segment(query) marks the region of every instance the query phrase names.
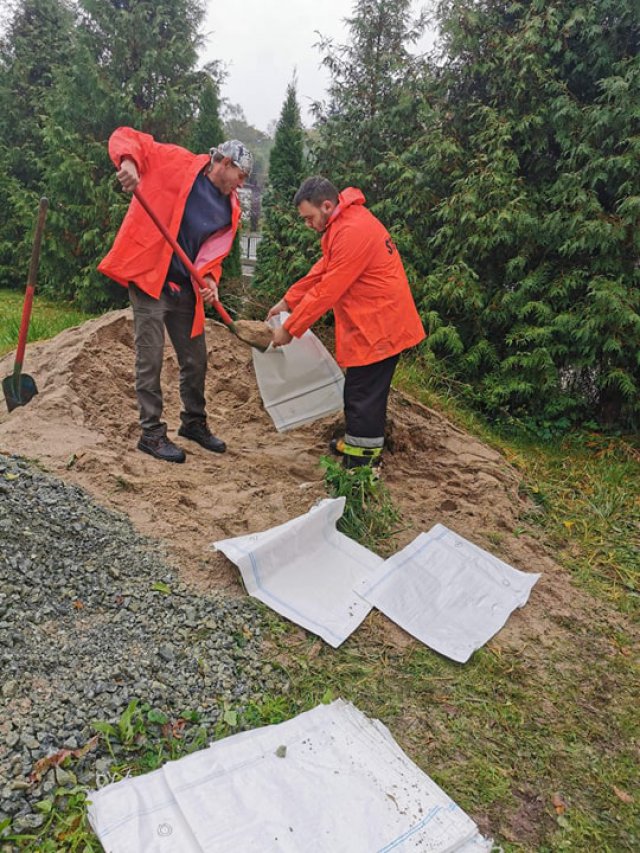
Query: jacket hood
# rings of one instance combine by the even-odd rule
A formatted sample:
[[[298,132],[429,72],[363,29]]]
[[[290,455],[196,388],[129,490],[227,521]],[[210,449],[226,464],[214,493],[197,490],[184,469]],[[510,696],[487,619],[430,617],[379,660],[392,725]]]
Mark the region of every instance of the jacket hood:
[[[366,202],[363,193],[358,189],[353,187],[349,187],[339,193],[338,200],[338,204],[334,210],[325,227],[325,230],[348,208],[353,205],[362,205]]]
[[[358,189],[354,187],[348,187],[339,194],[339,204],[342,210],[354,204],[365,204],[365,198],[362,192]]]

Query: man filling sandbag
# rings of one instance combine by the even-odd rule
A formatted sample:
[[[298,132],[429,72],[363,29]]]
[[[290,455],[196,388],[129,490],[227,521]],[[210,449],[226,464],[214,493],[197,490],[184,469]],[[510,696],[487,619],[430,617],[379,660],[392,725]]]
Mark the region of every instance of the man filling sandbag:
[[[285,310],[292,314],[273,334],[273,346],[284,346],[300,336],[330,308],[335,313],[336,360],[346,371],[344,390],[345,436],[332,443],[331,450],[343,456],[345,468],[379,463],[383,449],[387,402],[392,379],[401,352],[419,343],[425,335],[398,251],[384,225],[364,207],[365,198],[358,189],[350,187],[339,193],[331,182],[319,175],[306,179],[295,195],[294,202],[306,225],[322,235],[322,257],[305,276],[290,287],[280,301],[269,310],[267,320]]]

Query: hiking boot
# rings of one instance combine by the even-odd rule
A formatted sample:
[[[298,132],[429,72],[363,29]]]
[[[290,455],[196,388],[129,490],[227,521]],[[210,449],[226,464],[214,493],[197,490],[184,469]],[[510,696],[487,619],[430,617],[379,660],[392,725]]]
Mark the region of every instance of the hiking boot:
[[[162,434],[156,435],[148,433],[143,433],[137,445],[138,449],[158,459],[169,462],[184,463],[186,456],[184,451],[167,438],[166,434]]]
[[[178,433],[180,436],[196,442],[205,449],[217,453],[224,453],[226,450],[226,443],[211,433],[206,423],[195,423],[187,427],[183,425],[179,428]]]

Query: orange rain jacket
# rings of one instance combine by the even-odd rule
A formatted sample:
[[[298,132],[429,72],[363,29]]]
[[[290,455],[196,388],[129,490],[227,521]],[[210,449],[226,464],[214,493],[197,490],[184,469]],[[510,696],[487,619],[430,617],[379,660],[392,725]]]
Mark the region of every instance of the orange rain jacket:
[[[150,135],[125,126],[115,130],[109,141],[109,154],[117,169],[125,157],[135,161],[140,177],[140,189],[148,199],[157,215],[176,239],[178,234],[187,199],[197,175],[211,163],[209,155],[196,155],[177,145],[159,143]],[[98,266],[98,270],[124,286],[132,282],[151,297],[159,298],[174,251],[134,196],[111,249]],[[212,235],[202,246],[194,264],[200,275],[211,274],[217,283],[220,279],[223,260],[231,249],[242,211],[235,190],[230,196],[232,215],[231,225]],[[196,305],[191,335],[195,337],[204,331],[204,307],[199,288],[195,283]]]
[[[326,311],[333,308],[335,320],[336,359],[342,367],[355,367],[375,363],[415,345],[425,338],[425,333],[413,299],[399,254],[385,227],[364,205],[364,196],[358,189],[350,187],[344,190],[322,236],[322,257],[305,276],[290,287],[284,297],[292,313],[284,325],[290,334],[298,338]]]

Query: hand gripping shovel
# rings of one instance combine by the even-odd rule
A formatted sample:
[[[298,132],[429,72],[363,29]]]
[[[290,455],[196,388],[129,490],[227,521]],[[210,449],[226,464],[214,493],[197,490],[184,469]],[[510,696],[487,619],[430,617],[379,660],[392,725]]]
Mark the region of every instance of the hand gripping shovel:
[[[2,385],[9,413],[17,407],[27,404],[38,391],[34,380],[30,375],[21,373],[26,345],[36,283],[41,245],[48,205],[48,198],[41,198],[33,245],[18,341],[13,373],[3,379]]]
[[[242,320],[234,322],[221,303],[216,300],[212,304],[226,326],[241,341],[263,352],[267,349],[271,341],[271,333],[266,323]],[[207,288],[207,285],[186,254],[151,208],[137,186],[134,190],[134,195],[175,252],[181,260],[192,277],[201,289]]]

